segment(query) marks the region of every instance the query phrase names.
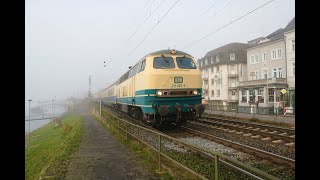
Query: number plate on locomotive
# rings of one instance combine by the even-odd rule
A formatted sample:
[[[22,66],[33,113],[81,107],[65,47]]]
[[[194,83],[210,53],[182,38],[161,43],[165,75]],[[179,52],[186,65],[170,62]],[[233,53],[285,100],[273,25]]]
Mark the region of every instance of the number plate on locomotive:
[[[183,77],[174,77],[174,83],[182,83],[183,81]]]

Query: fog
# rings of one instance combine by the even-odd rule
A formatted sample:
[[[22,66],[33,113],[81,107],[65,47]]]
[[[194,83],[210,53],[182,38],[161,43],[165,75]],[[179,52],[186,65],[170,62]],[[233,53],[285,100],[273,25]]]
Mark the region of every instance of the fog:
[[[268,2],[268,0],[243,0],[239,1],[211,0],[194,1],[190,0],[138,0],[134,1],[126,0],[114,1],[92,0],[27,0],[25,10],[25,89],[26,107],[30,98],[34,102],[53,99],[62,100],[69,97],[84,97],[88,95],[89,85],[89,75],[93,76],[91,87],[93,93],[108,86],[121,76],[127,69],[148,53],[169,48],[174,48],[188,53],[198,59],[204,56],[206,52],[232,42],[246,42],[259,37],[267,35],[280,28],[284,28],[295,15],[295,0],[275,0],[254,12],[215,32],[215,31],[260,6]],[[212,32],[215,33],[190,46],[193,43]]]

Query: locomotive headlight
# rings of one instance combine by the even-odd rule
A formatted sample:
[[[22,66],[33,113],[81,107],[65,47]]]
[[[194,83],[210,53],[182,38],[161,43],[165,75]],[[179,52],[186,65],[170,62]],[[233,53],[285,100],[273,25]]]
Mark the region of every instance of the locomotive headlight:
[[[197,95],[198,93],[197,89],[196,91],[195,89],[193,92],[194,95]]]
[[[157,95],[160,96],[163,94],[161,91],[157,91]]]

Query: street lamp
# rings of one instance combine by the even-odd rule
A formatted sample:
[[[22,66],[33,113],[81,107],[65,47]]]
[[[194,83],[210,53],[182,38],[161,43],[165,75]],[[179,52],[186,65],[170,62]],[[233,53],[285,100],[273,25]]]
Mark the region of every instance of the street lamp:
[[[28,102],[29,100],[29,129],[28,133],[29,131],[28,140],[28,150],[30,150],[30,102],[33,100],[29,99]]]

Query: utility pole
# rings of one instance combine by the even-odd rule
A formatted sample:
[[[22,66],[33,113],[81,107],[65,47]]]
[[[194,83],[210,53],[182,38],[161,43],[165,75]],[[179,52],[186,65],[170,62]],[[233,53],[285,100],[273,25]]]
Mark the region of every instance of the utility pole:
[[[33,100],[29,99],[28,102],[29,100],[29,128],[28,141],[28,152],[30,149],[30,132],[31,134],[30,129],[30,102]]]
[[[91,100],[91,74],[89,77],[89,89],[88,96]]]
[[[52,99],[52,119],[54,116],[54,99]]]

